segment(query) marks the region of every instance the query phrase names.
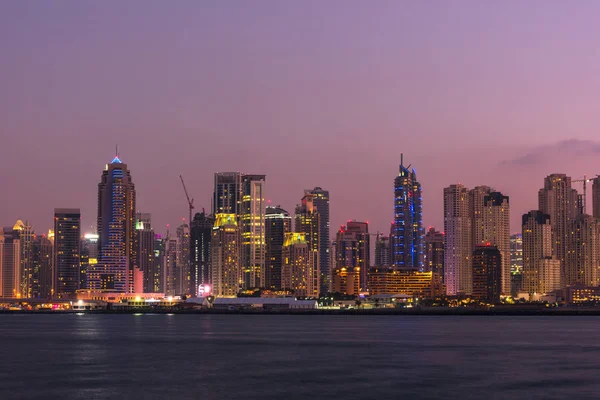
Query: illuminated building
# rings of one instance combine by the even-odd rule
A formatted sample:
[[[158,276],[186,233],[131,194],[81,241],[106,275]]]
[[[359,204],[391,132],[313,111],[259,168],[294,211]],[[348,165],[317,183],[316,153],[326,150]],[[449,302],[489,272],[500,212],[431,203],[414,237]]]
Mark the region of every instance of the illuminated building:
[[[534,210],[522,216],[523,265],[523,278],[522,291],[530,297],[536,294],[545,294],[551,292],[560,288],[560,262],[553,254],[554,249],[552,238],[552,232],[550,216],[538,210]]]
[[[593,179],[592,190],[592,204],[593,208],[592,210],[592,214],[594,218],[600,219],[600,176],[597,176],[597,177]]]
[[[241,237],[235,214],[215,214],[215,223],[212,233],[211,251],[212,285],[213,295],[222,297],[225,296],[236,296],[240,289],[241,279],[241,269],[240,265],[241,251]]]
[[[565,282],[566,286],[581,284],[587,286],[600,286],[600,222],[592,216],[588,215],[577,215],[571,223],[569,235],[567,237],[567,252],[565,261],[567,265],[563,270],[565,273]]]
[[[242,174],[241,204],[239,217],[242,242],[242,259],[243,285],[244,289],[256,288],[264,286],[265,273],[265,175],[254,175]]]
[[[53,243],[44,235],[37,235],[34,240],[33,251],[34,259],[33,266],[34,283],[32,297],[37,298],[50,298],[54,292],[52,291],[53,285]]]
[[[314,257],[318,257],[318,252],[312,250],[303,232],[291,232],[285,234],[284,239],[283,251],[282,286],[283,290],[291,290],[295,296],[310,297],[318,296],[319,292],[318,285],[318,270],[315,269]]]
[[[499,192],[491,192],[484,197],[484,208],[483,237],[484,241],[496,247],[500,252],[502,259],[501,278],[501,293],[507,295],[511,295],[511,275],[510,270],[511,266],[510,253],[510,210],[509,197]]]
[[[214,225],[214,217],[206,215],[204,211],[201,213],[196,213],[192,221],[191,234],[191,246],[190,250],[191,254],[190,277],[190,293],[197,296],[200,285],[211,285],[211,251],[212,229]]]
[[[4,228],[0,236],[0,297],[11,298],[21,297],[20,290],[20,281],[21,275],[20,264],[21,252],[20,241],[14,229],[11,227],[9,228]]]
[[[312,195],[312,201],[319,215],[319,266],[320,276],[319,278],[321,290],[325,292],[328,286],[328,282],[331,269],[329,252],[330,250],[330,198],[329,191],[325,190],[320,187],[316,187],[313,189],[304,191],[305,195]]]
[[[241,210],[241,196],[242,174],[238,172],[217,172],[214,176],[214,186],[212,214],[222,213],[239,215]]]
[[[159,234],[155,234],[154,241],[154,257],[153,270],[149,277],[149,281],[150,287],[149,293],[165,293],[165,239]]]
[[[421,186],[417,179],[415,169],[409,170],[410,166],[406,167],[403,164],[403,156],[401,156],[401,163],[399,167],[399,174],[394,180],[394,221],[390,238],[392,252],[391,257],[392,265],[398,268],[402,268],[424,270],[424,232],[422,220],[422,203]]]
[[[488,225],[489,218],[487,214],[488,211],[485,199],[493,190],[489,186],[485,186],[477,186],[469,191],[469,216],[471,219],[471,226],[472,232],[471,236],[472,244],[471,252],[476,247],[487,242],[486,235],[486,225]]]
[[[33,271],[33,265],[34,257],[33,253],[34,231],[29,223],[18,220],[13,227],[13,231],[17,239],[19,239],[20,243],[20,286],[19,292],[23,298],[29,298],[33,297],[34,276]]]
[[[311,283],[311,287],[317,291],[317,295],[322,292],[326,292],[325,287],[321,287],[319,279],[319,275],[321,270],[320,265],[320,255],[319,250],[321,249],[320,224],[320,216],[314,204],[314,195],[310,194],[305,194],[300,205],[297,205],[295,211],[295,231],[301,233],[305,233],[305,239],[310,250],[313,253],[310,258],[313,265],[311,270],[314,272],[315,283]]]
[[[472,248],[472,229],[470,213],[470,198],[468,190],[462,184],[457,184],[444,188],[444,226],[445,236],[444,259],[444,280],[447,290],[447,295],[471,294],[472,288],[472,266],[471,262]]]
[[[190,294],[190,288],[190,230],[189,225],[185,223],[176,228],[176,236],[177,240],[176,249],[176,261],[178,277],[176,291],[177,294]]]
[[[137,260],[134,247],[135,229],[136,191],[127,166],[116,156],[111,162],[105,166],[98,188],[98,210],[97,227],[99,238],[99,251],[100,261],[94,266],[90,266],[88,273],[88,282],[90,290],[103,290],[119,292],[134,292],[134,271]]]
[[[87,273],[90,268],[90,265],[95,266],[98,262],[98,241],[99,235],[92,233],[86,233],[81,241],[80,248],[80,289],[88,289]]]
[[[68,297],[74,295],[79,288],[80,284],[80,259],[81,215],[79,209],[55,209],[54,216],[54,230],[55,234],[54,241],[54,295],[60,297]]]
[[[568,251],[567,242],[572,222],[579,213],[577,190],[571,188],[571,178],[563,174],[551,174],[544,179],[544,187],[540,189],[538,194],[539,200],[539,210],[545,214],[549,215],[552,228],[553,240],[553,254],[561,261],[561,288],[568,284],[566,257]]]
[[[289,213],[279,206],[274,207],[266,206],[265,223],[266,256],[265,259],[265,287],[269,289],[281,289],[282,278],[283,252],[284,236],[292,230],[292,219]]]
[[[183,286],[183,283],[181,282],[182,274],[178,264],[178,240],[176,236],[172,236],[170,232],[167,230],[164,240],[164,249],[163,258],[165,290],[165,294],[169,296],[184,294],[180,290]]]
[[[360,277],[360,270],[349,270],[344,267],[339,268],[335,268],[333,272],[332,281],[332,288],[331,292],[338,293],[346,295],[357,295],[361,292]]]
[[[473,252],[472,261],[472,294],[473,298],[492,304],[497,304],[500,300],[502,281],[502,256],[497,247],[487,244],[477,246]]]
[[[441,276],[432,272],[421,272],[417,270],[398,269],[390,267],[374,267],[369,269],[368,278],[369,295],[392,294],[402,294],[427,298],[439,296],[444,294],[445,290],[441,280]]]
[[[374,262],[374,266],[387,266],[391,265],[391,258],[390,260],[391,253],[389,236],[383,236],[379,233],[377,233],[375,247]]]
[[[151,213],[146,213],[136,212],[136,229],[134,239],[135,253],[137,257],[136,266],[141,272],[143,278],[141,291],[145,293],[152,293],[154,289],[155,259],[155,234],[151,222]],[[135,291],[140,293],[140,290]]]
[[[368,223],[364,222],[348,221],[347,225],[340,228],[336,235],[336,265],[333,274],[333,278],[339,277],[342,270],[345,274],[349,273],[357,276],[359,283],[356,292],[367,290],[367,275],[370,264],[370,237],[368,231]]]
[[[516,296],[521,289],[523,285],[522,273],[523,267],[523,245],[522,234],[518,233],[510,236],[510,248],[511,270],[511,295]]]
[[[425,236],[425,271],[431,271],[443,277],[444,275],[444,241],[445,239],[444,234],[436,230],[432,227],[430,227]]]

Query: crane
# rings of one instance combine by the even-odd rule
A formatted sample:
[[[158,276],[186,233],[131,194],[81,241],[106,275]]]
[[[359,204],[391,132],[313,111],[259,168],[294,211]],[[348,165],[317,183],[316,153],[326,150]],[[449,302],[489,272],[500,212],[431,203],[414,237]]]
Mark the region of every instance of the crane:
[[[183,179],[182,175],[180,175],[180,178],[185,194],[189,207],[189,218],[188,223],[191,231],[192,214],[194,209],[194,203],[193,205],[194,199],[192,198],[190,199],[185,183]]]
[[[600,175],[597,175],[597,178],[592,178],[588,179],[586,175],[584,175],[583,179],[578,180],[574,180],[571,182],[578,183],[583,183],[583,194],[582,198],[583,208],[583,214],[587,213],[586,212],[587,192],[587,182],[591,182],[600,177]]]

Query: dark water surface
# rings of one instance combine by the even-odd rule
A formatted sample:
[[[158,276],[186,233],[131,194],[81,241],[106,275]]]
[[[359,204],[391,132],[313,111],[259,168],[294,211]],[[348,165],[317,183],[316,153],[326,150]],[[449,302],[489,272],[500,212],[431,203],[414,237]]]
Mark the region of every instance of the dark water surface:
[[[600,398],[600,317],[312,316],[264,315],[42,315],[13,314],[0,316],[0,399],[365,399],[397,399],[458,398],[463,399]]]

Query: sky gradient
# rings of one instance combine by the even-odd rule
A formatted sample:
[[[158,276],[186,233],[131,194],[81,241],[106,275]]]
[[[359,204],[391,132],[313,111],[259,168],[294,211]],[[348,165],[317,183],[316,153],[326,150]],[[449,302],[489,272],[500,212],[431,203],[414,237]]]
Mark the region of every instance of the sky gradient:
[[[104,165],[114,157],[115,144],[119,145],[121,158],[130,168],[137,191],[138,210],[152,213],[155,231],[163,233],[165,224],[176,225],[188,212],[179,177],[181,173],[197,206],[210,209],[214,171],[237,171],[267,175],[267,198],[292,212],[306,188],[320,186],[330,191],[332,231],[349,219],[370,221],[370,230],[388,233],[393,211],[393,179],[397,175],[400,152],[412,164],[423,187],[425,224],[443,228],[443,187],[458,181],[468,186],[491,185],[511,198],[511,231],[519,231],[521,214],[537,207],[537,194],[545,175],[562,171],[576,178],[600,173],[600,80],[599,3],[546,1],[498,2],[464,1],[259,1],[247,2],[175,1],[0,2],[0,156],[3,164],[0,226],[11,226],[18,219],[31,221],[38,232],[51,228],[53,208],[81,207],[85,232],[96,222],[97,187]]]

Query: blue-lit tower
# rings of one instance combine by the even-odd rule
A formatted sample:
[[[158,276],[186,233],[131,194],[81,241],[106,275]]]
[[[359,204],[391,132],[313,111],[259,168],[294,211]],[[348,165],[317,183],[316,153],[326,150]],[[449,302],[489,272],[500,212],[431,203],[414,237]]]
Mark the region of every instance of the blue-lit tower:
[[[424,232],[422,218],[422,193],[421,186],[417,179],[415,170],[403,165],[403,155],[401,155],[401,163],[399,167],[399,173],[394,182],[394,221],[392,225],[390,238],[391,244],[391,261],[394,267],[402,269],[416,269],[422,271],[424,270]]]

